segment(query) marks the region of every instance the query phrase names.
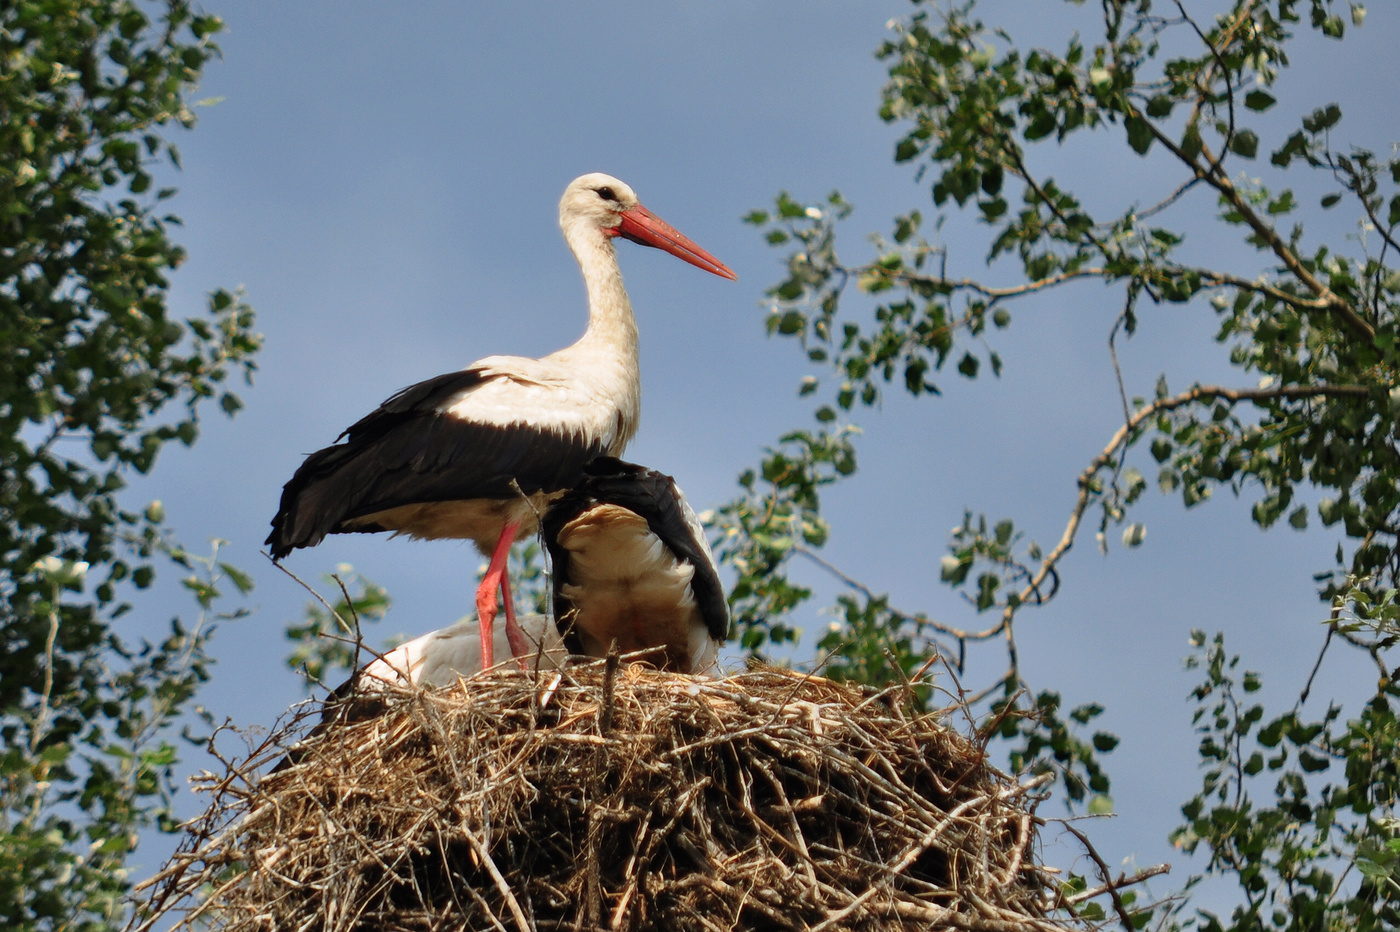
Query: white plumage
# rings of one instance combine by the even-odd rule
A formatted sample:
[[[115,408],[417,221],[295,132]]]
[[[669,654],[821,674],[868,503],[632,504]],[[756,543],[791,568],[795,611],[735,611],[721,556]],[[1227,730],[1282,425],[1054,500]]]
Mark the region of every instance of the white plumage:
[[[381,689],[387,684],[399,685],[442,686],[482,671],[483,665],[479,625],[474,621],[464,621],[419,637],[398,646],[363,667],[358,674],[356,689],[363,691]],[[533,668],[537,656],[541,669],[561,669],[568,655],[553,620],[547,616],[535,614],[521,617],[519,624],[531,648],[523,659]],[[506,657],[511,657],[511,649],[503,630],[496,630],[495,650]]]

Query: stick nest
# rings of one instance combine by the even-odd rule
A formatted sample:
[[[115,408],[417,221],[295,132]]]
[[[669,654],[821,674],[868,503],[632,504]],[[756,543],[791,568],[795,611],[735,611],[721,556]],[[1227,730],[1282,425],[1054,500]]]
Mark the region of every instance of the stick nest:
[[[1035,793],[988,765],[982,751],[932,715],[914,714],[905,689],[870,693],[819,678],[770,669],[709,681],[629,667],[613,672],[599,662],[556,673],[493,671],[442,689],[405,689],[382,693],[368,716],[361,696],[353,715],[304,741],[297,764],[260,779],[251,773],[305,729],[294,723],[247,761],[202,781],[214,799],[167,867],[145,884],[134,928],[204,923],[223,930],[602,930],[869,930],[946,928],[993,932],[1064,929],[1063,918],[1049,919],[1054,880],[1035,862]]]

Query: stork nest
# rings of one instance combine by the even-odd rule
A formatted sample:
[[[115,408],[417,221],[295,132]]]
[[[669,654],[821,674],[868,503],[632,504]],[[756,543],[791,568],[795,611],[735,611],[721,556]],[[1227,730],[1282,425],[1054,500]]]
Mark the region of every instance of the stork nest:
[[[555,674],[492,671],[444,688],[391,690],[303,742],[294,765],[260,779],[252,774],[306,729],[296,726],[227,773],[202,778],[213,803],[164,870],[145,883],[133,928],[203,924],[226,930],[495,930],[503,932],[802,930],[954,929],[993,932],[1064,930],[1067,912],[1053,909],[1055,879],[1036,863],[1036,791],[989,767],[984,752],[933,715],[915,713],[907,688],[876,693],[772,668],[711,681],[595,662]]]

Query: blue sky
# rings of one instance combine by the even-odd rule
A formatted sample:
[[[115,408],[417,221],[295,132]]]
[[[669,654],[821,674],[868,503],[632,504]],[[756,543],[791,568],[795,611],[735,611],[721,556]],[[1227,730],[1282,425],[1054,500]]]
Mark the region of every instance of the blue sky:
[[[223,60],[208,68],[198,129],[178,137],[184,164],[174,208],[191,258],[175,279],[175,308],[193,314],[209,289],[243,285],[267,340],[245,412],[231,422],[211,413],[196,447],[169,451],[132,497],[161,499],[186,543],[227,538],[226,558],[255,573],[254,615],[223,628],[213,648],[220,662],[202,701],[217,718],[266,727],[303,691],[284,663],[283,625],[300,616],[307,596],[259,554],[282,485],[303,458],[398,388],[494,353],[543,354],[575,340],[587,319],[581,278],[557,230],[556,202],[568,180],[586,171],[607,171],[627,181],[649,207],[736,270],[737,284],[707,275],[657,251],[623,246],[620,259],[642,332],[643,426],[626,457],[675,475],[698,510],[733,496],[735,477],[786,429],[812,423],[794,388],[807,370],[794,346],[763,337],[764,289],[780,278],[780,256],[738,219],[782,190],[811,201],[838,187],[857,207],[841,251],[853,263],[869,255],[863,237],[914,206],[932,215],[927,189],[891,159],[896,132],[875,116],[884,71],[872,54],[890,19],[909,12],[901,0],[690,4],[273,4],[223,0],[208,7],[227,21]],[[1182,658],[1189,629],[1223,630],[1279,702],[1292,702],[1315,658],[1325,614],[1309,578],[1329,565],[1337,537],[1329,531],[1258,530],[1228,493],[1193,511],[1151,491],[1134,514],[1149,530],[1141,549],[1097,554],[1090,527],[1062,566],[1064,589],[1049,607],[1024,613],[1017,631],[1024,673],[1032,685],[1107,706],[1102,725],[1124,739],[1109,761],[1119,817],[1090,827],[1111,863],[1176,861],[1175,880],[1190,870],[1165,839],[1198,782]],[[937,563],[965,509],[1011,518],[1047,547],[1059,538],[1075,494],[1075,478],[1122,420],[1106,344],[1120,296],[1091,283],[1013,308],[1013,328],[992,338],[1007,367],[1001,380],[942,376],[943,398],[913,401],[892,393],[880,410],[859,413],[861,472],[827,497],[834,538],[825,556],[903,608],[967,626],[972,614],[937,578]],[[1394,89],[1400,14],[1380,3],[1344,46],[1310,37],[1279,85],[1273,132],[1320,104],[1342,101],[1346,138],[1384,149],[1396,135]],[[389,588],[395,607],[376,635],[416,634],[453,622],[467,611],[479,558],[470,545],[346,535],[288,558],[287,567],[308,580],[347,562]],[[1197,380],[1245,384],[1213,341],[1214,317],[1205,303],[1144,309],[1139,335],[1120,351],[1130,394],[1147,394],[1161,371],[1180,389]],[[1104,147],[1037,148],[1033,162],[1100,207],[1150,201],[1170,183],[1165,161],[1137,159],[1116,137]],[[1058,47],[1093,9],[1001,2],[985,11],[1023,41]],[[943,230],[952,270],[1002,281],[1012,270],[984,270],[982,231],[957,216]],[[1321,673],[1319,695],[1360,696],[1372,674],[1361,658],[1334,649]],[[1201,228],[1186,247],[1252,276],[1260,260],[1228,235]],[[153,631],[186,603],[166,589],[141,616]],[[996,675],[1004,659],[995,645],[973,655],[969,681]],[[805,613],[806,652],[829,619]],[[807,578],[825,594],[836,591],[813,567]],[[1208,198],[1182,216],[1209,219]],[[1338,217],[1319,231],[1351,233]]]

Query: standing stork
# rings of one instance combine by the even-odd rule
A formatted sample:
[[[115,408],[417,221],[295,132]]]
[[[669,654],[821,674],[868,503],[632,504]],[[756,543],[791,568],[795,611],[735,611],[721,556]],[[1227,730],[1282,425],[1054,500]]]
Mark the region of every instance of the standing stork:
[[[730,616],[715,562],[699,521],[671,476],[607,456],[589,463],[582,481],[551,505],[543,520],[543,535],[552,560],[555,618],[569,653],[604,657],[614,641],[623,653],[656,649],[655,666],[675,672],[707,673],[717,669],[718,649],[727,636]]]
[[[586,464],[600,454],[619,455],[637,430],[640,402],[637,326],[616,259],[614,240],[618,236],[663,250],[709,272],[733,280],[737,276],[723,264],[642,206],[630,187],[609,175],[594,172],[573,180],[564,191],[559,210],[561,231],[581,267],[589,300],[589,324],[575,344],[544,357],[488,356],[465,368],[407,387],[346,430],[334,445],[309,455],[285,487],[267,542],[276,561],[297,548],[315,546],[329,533],[388,531],[425,539],[471,539],[491,561],[476,594],[483,664],[492,666],[497,589],[505,605],[507,637],[517,657],[529,649],[516,621],[505,564],[511,543],[532,533],[546,504],[577,482]]]

